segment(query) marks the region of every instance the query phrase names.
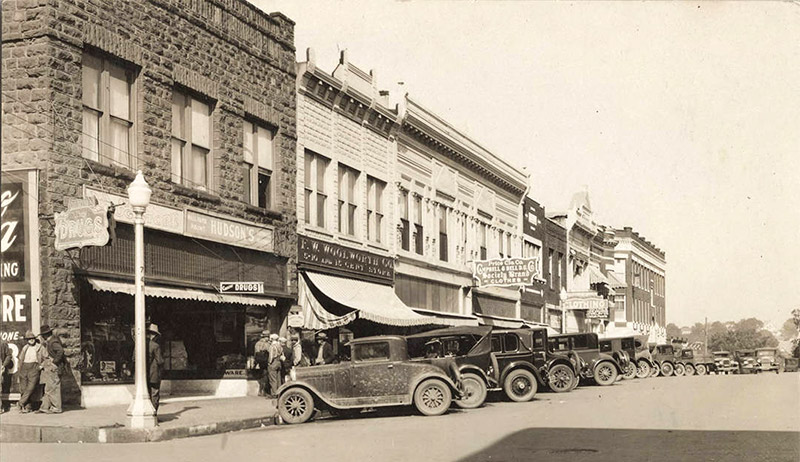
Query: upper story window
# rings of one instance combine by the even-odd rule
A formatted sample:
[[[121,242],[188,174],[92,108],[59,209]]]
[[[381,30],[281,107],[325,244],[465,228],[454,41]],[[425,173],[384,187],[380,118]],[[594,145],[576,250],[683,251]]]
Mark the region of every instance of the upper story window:
[[[447,225],[448,217],[448,209],[443,205],[439,205],[439,259],[442,261],[448,261],[448,229]]]
[[[423,208],[421,196],[415,196],[414,199],[415,227],[415,252],[421,256],[424,252],[424,229],[422,220],[423,216]]]
[[[273,131],[248,121],[244,121],[244,134],[243,149],[244,159],[243,168],[245,200],[251,204],[263,208],[272,208],[271,182],[274,168],[273,145]]]
[[[82,57],[82,102],[83,106],[82,139],[82,153],[83,157],[106,164],[131,168],[134,164],[135,140],[134,131],[135,98],[133,98],[135,73],[106,59],[101,58],[85,52]]]
[[[554,288],[554,280],[557,274],[557,270],[555,266],[554,257],[555,253],[553,249],[549,249],[548,254],[548,269],[550,274],[548,279],[549,283],[549,288],[552,289]]]
[[[305,223],[322,228],[326,228],[327,224],[327,209],[328,205],[327,201],[328,197],[326,183],[328,168],[330,161],[323,157],[310,151],[306,151],[304,157],[304,191]]]
[[[410,231],[409,212],[408,191],[401,189],[398,195],[400,220],[401,222],[401,245],[402,249],[407,251],[410,250]]]
[[[488,258],[487,245],[487,231],[488,226],[484,223],[480,223],[479,228],[480,249],[479,250],[480,255],[479,256],[480,260],[485,260]]]
[[[339,186],[339,212],[338,231],[346,235],[356,236],[357,198],[357,184],[360,173],[353,169],[342,164],[339,164],[338,172]]]
[[[368,190],[367,205],[368,239],[380,243],[385,241],[384,222],[384,195],[386,183],[371,176],[367,176],[367,186]]]
[[[498,230],[498,254],[500,258],[505,258],[504,245],[505,241],[504,236],[504,234],[502,230]]]
[[[512,236],[509,232],[506,236],[507,241],[506,246],[506,253],[508,258],[512,258],[513,257],[513,253]]]
[[[172,106],[172,150],[171,158],[172,170],[172,181],[191,187],[203,190],[211,189],[212,168],[211,149],[211,105],[176,89],[173,93]]]
[[[559,280],[560,284],[559,284],[561,288],[566,288],[566,277],[563,273],[565,267],[564,264],[564,254],[558,251],[557,258],[557,276]]]

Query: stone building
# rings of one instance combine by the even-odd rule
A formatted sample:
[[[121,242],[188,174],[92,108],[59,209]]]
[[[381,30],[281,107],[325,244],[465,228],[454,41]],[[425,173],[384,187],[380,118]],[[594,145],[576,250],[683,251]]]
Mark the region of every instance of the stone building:
[[[147,317],[160,328],[166,364],[164,392],[234,395],[252,392],[252,345],[262,330],[282,331],[288,310],[296,298],[296,169],[294,22],[279,13],[265,14],[244,0],[161,0],[145,2],[113,0],[3,2],[2,46],[3,138],[3,186],[26,173],[38,189],[37,207],[28,218],[40,237],[27,245],[29,253],[38,256],[42,284],[29,298],[35,302],[27,322],[34,331],[48,323],[63,340],[71,367],[69,397],[89,405],[129,401],[131,393],[133,301],[133,232],[126,188],[140,170],[154,191],[145,218]],[[111,208],[115,224],[109,244],[57,250],[57,222],[72,237],[69,212],[95,204]],[[251,281],[264,288],[246,296],[219,293],[221,281]]]

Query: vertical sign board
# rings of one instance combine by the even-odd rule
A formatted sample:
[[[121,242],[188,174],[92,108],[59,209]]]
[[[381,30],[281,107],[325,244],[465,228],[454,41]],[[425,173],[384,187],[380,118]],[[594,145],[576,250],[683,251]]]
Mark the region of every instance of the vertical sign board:
[[[0,214],[0,294],[2,298],[0,309],[0,337],[8,343],[14,357],[13,374],[18,368],[19,361],[18,354],[24,343],[24,335],[27,330],[38,330],[40,321],[39,292],[40,281],[38,243],[39,238],[38,223],[38,183],[36,170],[16,170],[2,172]],[[16,392],[16,380],[5,379],[1,393]]]

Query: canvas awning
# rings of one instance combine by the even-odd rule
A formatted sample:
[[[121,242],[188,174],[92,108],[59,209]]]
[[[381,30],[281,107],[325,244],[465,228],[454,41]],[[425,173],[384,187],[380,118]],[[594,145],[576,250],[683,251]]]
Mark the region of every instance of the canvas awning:
[[[204,301],[220,303],[234,303],[255,306],[276,306],[276,300],[272,298],[266,298],[243,295],[229,294],[223,294],[209,290],[204,290],[189,288],[182,288],[170,287],[146,284],[144,288],[145,295],[151,297]],[[133,283],[124,282],[98,278],[87,278],[88,281],[95,290],[131,295],[135,295],[135,287]]]
[[[589,274],[589,278],[590,284],[600,283],[610,285],[609,279],[599,270],[601,269],[591,266],[588,267]]]
[[[416,313],[399,299],[391,286],[313,272],[304,272],[306,280],[326,296],[344,307],[357,311],[357,317],[378,323],[395,326],[414,326],[438,324],[434,318]],[[312,292],[308,290],[307,295],[316,300]],[[345,316],[352,315],[348,312]]]
[[[435,317],[435,323],[447,326],[478,326],[479,324],[478,320],[475,316],[441,312],[416,308],[412,308],[412,310],[421,315]]]
[[[607,275],[610,284],[612,288],[616,289],[619,288],[623,288],[627,287],[627,284],[616,276],[614,272],[609,272]]]
[[[325,330],[343,326],[351,322],[357,318],[357,311],[354,310],[342,316],[338,316],[331,313],[326,310],[312,293],[308,285],[301,279],[298,297],[298,303],[302,307],[303,319],[303,328],[314,330]]]

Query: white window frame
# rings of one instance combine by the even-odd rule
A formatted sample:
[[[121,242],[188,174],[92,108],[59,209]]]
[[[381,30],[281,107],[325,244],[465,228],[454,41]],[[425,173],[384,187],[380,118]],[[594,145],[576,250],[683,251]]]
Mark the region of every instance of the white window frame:
[[[275,131],[254,121],[243,120],[243,141],[244,169],[249,183],[245,190],[245,195],[249,189],[249,197],[245,197],[245,201],[254,206],[266,209],[273,209],[275,184],[274,178],[275,164],[274,145]],[[267,177],[269,182],[266,193],[265,203],[260,205],[259,189],[259,182],[262,175]]]
[[[367,175],[367,239],[374,242],[381,243],[386,243],[385,226],[385,203],[387,182],[374,177]]]
[[[330,196],[328,192],[328,179],[330,159],[310,150],[305,150],[304,155],[304,177],[303,181],[305,214],[304,220],[307,225],[324,229],[327,229],[329,224],[328,201]],[[320,179],[320,168],[322,168],[322,174]],[[320,199],[322,199],[322,203],[320,207]]]
[[[137,99],[136,84],[137,73],[133,70],[99,55],[84,51],[82,57],[82,101],[83,111],[82,134],[82,157],[104,164],[119,166],[130,169],[136,167],[136,103]],[[116,73],[124,74],[127,85],[127,118],[122,117],[122,114],[113,114],[112,86],[115,81],[111,75]],[[127,151],[123,151],[114,146],[113,129],[114,124],[128,124],[127,135]],[[90,101],[91,92],[87,91],[90,83],[88,71],[95,68],[97,75],[96,102]],[[95,115],[91,119],[96,120],[96,130],[86,127],[91,115]]]
[[[338,196],[338,209],[339,213],[338,230],[341,234],[353,237],[359,237],[359,181],[361,176],[361,172],[340,162],[338,168],[338,177],[339,181]]]
[[[172,95],[171,153],[171,181],[192,188],[207,191],[213,190],[213,167],[214,161],[212,143],[214,106],[211,101],[200,99],[188,92],[175,88]],[[185,173],[193,171],[193,154],[196,149],[205,151],[205,185]],[[207,119],[207,138],[203,139],[202,134],[195,125],[199,125],[195,120],[194,114]],[[207,108],[208,113],[205,117],[200,112],[194,113],[196,109],[202,109]],[[180,152],[176,159],[176,143],[180,144]]]

